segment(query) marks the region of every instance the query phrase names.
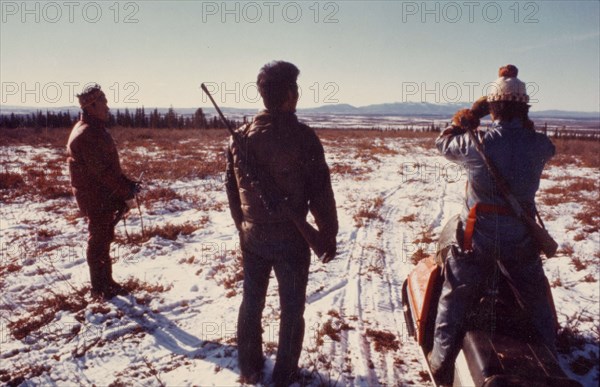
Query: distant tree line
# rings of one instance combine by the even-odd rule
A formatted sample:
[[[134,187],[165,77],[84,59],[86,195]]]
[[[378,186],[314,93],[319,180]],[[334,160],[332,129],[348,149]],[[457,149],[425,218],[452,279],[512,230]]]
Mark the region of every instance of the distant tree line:
[[[72,126],[77,120],[72,117],[68,112],[48,112],[44,113],[40,110],[35,113],[27,114],[19,114],[11,113],[10,115],[0,114],[0,128],[4,128],[13,129],[21,127],[41,128],[48,127],[55,128]]]
[[[202,109],[198,108],[193,115],[187,115],[177,114],[171,106],[166,113],[162,114],[155,109],[147,113],[144,107],[135,109],[132,113],[127,107],[123,112],[118,109],[114,113],[110,112],[107,127],[146,128],[169,129],[201,129],[222,128],[223,124],[217,116],[207,118]],[[27,114],[0,114],[0,128],[15,129],[20,127],[37,128],[57,128],[72,127],[79,119],[79,115],[74,116],[66,112],[36,111],[38,112]],[[229,120],[230,125],[235,128],[241,125],[238,121]]]
[[[198,108],[192,115],[177,114],[171,106],[164,115],[156,109],[146,112],[144,106],[131,111],[127,108],[123,111],[117,109],[114,113],[110,112],[107,127],[144,128],[169,129],[203,129],[224,128],[221,120],[216,116],[207,118],[202,109]],[[0,129],[33,128],[39,129],[52,128],[71,128],[79,119],[79,115],[72,115],[68,112],[38,111],[30,114],[0,114]],[[544,125],[536,127],[537,130],[554,138],[569,139],[583,139],[600,140],[600,131],[596,130],[568,129],[566,126],[551,128],[545,122]],[[440,132],[442,128],[433,122],[429,124],[405,125],[397,129],[401,130],[425,132]],[[234,129],[238,127],[243,123],[233,120],[227,120]],[[370,129],[383,129],[380,127],[374,127]]]

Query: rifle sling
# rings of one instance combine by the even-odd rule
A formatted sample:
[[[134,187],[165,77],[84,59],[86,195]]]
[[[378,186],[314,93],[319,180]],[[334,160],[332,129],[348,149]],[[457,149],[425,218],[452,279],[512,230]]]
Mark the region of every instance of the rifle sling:
[[[476,150],[482,158],[493,180],[499,189],[499,191],[502,196],[515,216],[523,221],[527,225],[527,221],[523,218],[528,217],[535,222],[535,214],[532,218],[530,215],[516,199],[514,195],[510,190],[510,187],[507,182],[490,159],[486,155],[482,144],[477,137],[473,128],[468,128],[467,131],[472,141],[474,142]],[[537,209],[534,204],[534,214],[537,213]],[[543,223],[540,225],[545,229]]]

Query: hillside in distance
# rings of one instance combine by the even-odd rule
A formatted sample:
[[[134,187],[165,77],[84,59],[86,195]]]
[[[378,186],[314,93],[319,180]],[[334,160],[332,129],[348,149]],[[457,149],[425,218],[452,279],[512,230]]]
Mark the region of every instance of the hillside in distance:
[[[454,103],[436,104],[425,102],[396,102],[390,103],[375,104],[357,107],[349,104],[326,104],[318,107],[298,109],[298,114],[315,115],[319,114],[336,115],[360,115],[364,116],[373,115],[400,116],[450,116],[460,109],[469,107],[470,103]],[[69,112],[74,115],[80,112],[79,106],[55,106],[45,107],[0,105],[0,114],[29,114],[36,111]],[[558,110],[554,110],[531,111],[531,117],[558,118],[576,118],[590,120],[600,120],[600,112],[589,112]],[[255,114],[263,106],[258,104],[256,108],[221,107],[225,115],[248,116]],[[173,107],[177,114],[190,115],[194,113],[198,107],[181,108]],[[203,111],[211,116],[217,113],[211,105],[202,106]],[[119,110],[124,111],[127,107],[131,112],[140,106],[112,107],[113,111]],[[165,107],[157,107],[158,113],[165,114],[169,108]],[[147,113],[151,112],[156,107],[144,107]]]

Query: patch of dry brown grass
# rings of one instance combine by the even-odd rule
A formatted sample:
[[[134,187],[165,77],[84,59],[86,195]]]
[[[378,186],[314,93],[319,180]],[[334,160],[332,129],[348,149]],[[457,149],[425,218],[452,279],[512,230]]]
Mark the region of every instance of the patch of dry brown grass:
[[[143,174],[143,181],[153,180],[172,181],[198,179],[203,179],[224,174],[225,170],[226,160],[224,150],[210,155],[204,154],[199,154],[195,157],[184,158],[180,157],[176,154],[155,156],[140,157],[139,155],[123,156],[122,161],[123,168],[126,174],[135,178]]]
[[[596,204],[587,204],[584,209],[575,215],[574,218],[580,222],[585,226],[584,231],[590,233],[598,231],[600,228],[600,209],[598,206],[597,201]]]
[[[23,365],[21,364],[19,368],[10,370],[8,369],[0,369],[0,382],[5,383],[5,385],[10,387],[14,387],[22,385],[27,385],[29,380],[40,376],[51,371],[52,367],[48,365],[39,364],[31,365]]]
[[[545,189],[541,192],[542,196],[542,201],[546,200],[550,197],[555,196],[560,196],[562,200],[575,201],[586,200],[580,192],[598,192],[600,185],[595,179],[584,177],[568,177],[553,186]]]
[[[143,174],[143,180],[164,180],[173,181],[177,180],[202,179],[223,174],[225,170],[225,150],[229,135],[225,130],[175,130],[153,129],[132,129],[116,128],[111,131],[117,143],[121,144],[119,151],[121,155],[123,168],[126,173],[135,178]],[[135,149],[141,147],[145,148],[150,154],[139,154]]]
[[[401,218],[399,221],[404,223],[409,222],[414,222],[417,218],[416,214],[409,214],[411,215],[407,215]]]
[[[60,147],[64,148],[67,142],[71,129],[67,128],[47,129],[24,128],[10,129],[0,128],[0,146],[17,146],[22,145],[41,146]]]
[[[553,142],[556,148],[556,155],[548,164],[558,166],[571,165],[594,168],[600,168],[600,153],[598,150],[600,146],[600,141],[596,140],[570,139],[553,139]]]
[[[400,343],[395,335],[389,332],[377,330],[375,330],[368,328],[366,332],[366,336],[373,340],[376,352],[384,353],[388,351],[397,351],[400,347]]]
[[[52,238],[60,233],[58,230],[50,230],[44,227],[42,227],[36,231],[36,237],[40,239],[47,240]]]
[[[586,269],[588,265],[587,262],[583,261],[580,257],[576,256],[571,257],[571,261],[576,270],[579,271]]]
[[[565,243],[565,244],[560,247],[562,248],[559,248],[558,252],[564,254],[568,256],[572,256],[574,253],[574,249],[573,245],[569,243]]]
[[[45,163],[40,166],[41,163],[36,163],[32,165],[26,165],[22,167],[22,173],[5,173],[0,176],[0,196],[4,202],[9,202],[18,197],[24,196],[30,199],[43,199],[48,200],[68,197],[72,196],[72,191],[70,186],[68,177],[63,175],[63,171],[59,165],[50,163]]]
[[[204,216],[195,222],[187,222],[180,224],[167,223],[162,225],[154,225],[145,229],[143,235],[141,232],[137,233],[129,233],[129,240],[126,235],[115,235],[115,242],[122,244],[133,243],[137,244],[146,242],[152,238],[157,236],[166,239],[174,241],[181,235],[187,236],[202,228],[209,220],[208,216]]]
[[[228,292],[224,295],[228,298],[236,296],[238,290],[241,285],[240,282],[244,279],[242,256],[240,252],[235,250],[230,250],[217,255],[213,258],[218,262],[212,266],[212,274],[211,276],[218,284],[223,286]],[[228,262],[227,258],[228,254],[233,256],[234,263]]]
[[[23,339],[33,332],[38,330],[53,321],[56,315],[60,311],[78,312],[87,307],[88,302],[84,296],[89,292],[89,287],[84,287],[77,290],[75,294],[61,294],[53,293],[49,296],[42,298],[32,309],[28,310],[27,315],[22,317],[17,320],[9,322],[7,326],[12,335],[19,340]]]
[[[589,283],[593,283],[597,282],[597,280],[594,275],[590,273],[591,274],[588,274],[582,278],[582,281],[585,282]]]
[[[0,289],[4,286],[4,282],[3,278],[22,269],[23,265],[16,262],[11,262],[9,263],[0,265]]]
[[[433,236],[432,231],[427,225],[421,226],[421,231],[419,237],[415,239],[413,243],[418,244],[429,244],[435,241],[434,237]]]
[[[340,175],[344,177],[352,176],[356,179],[366,178],[366,174],[367,175],[372,172],[372,168],[368,166],[354,166],[349,164],[337,162],[332,164],[330,168],[330,172],[332,176],[332,180],[335,180],[335,175]]]
[[[361,138],[357,142],[353,144],[355,149],[355,158],[359,159],[363,162],[367,162],[372,161],[379,162],[381,161],[380,156],[393,156],[398,154],[397,151],[389,148],[384,144],[378,141],[374,141],[371,139],[366,139]]]
[[[160,187],[147,190],[143,190],[139,195],[139,200],[146,203],[157,202],[162,201],[160,202],[175,200],[181,200],[182,198],[176,191],[171,188],[167,187]]]
[[[433,140],[440,134],[432,132],[409,131],[405,130],[384,130],[362,129],[317,129],[316,132],[322,140],[327,141],[335,142],[340,140],[345,141],[349,139],[378,139],[395,138],[418,139]]]
[[[158,284],[151,284],[132,277],[128,277],[126,281],[121,284],[124,289],[131,293],[136,292],[159,293],[167,292],[173,288],[173,284],[166,285]]]
[[[597,326],[593,332],[591,338],[589,332],[582,332],[580,325],[583,322],[592,322],[594,317],[584,314],[583,311],[566,317],[566,321],[559,330],[556,343],[557,349],[559,353],[567,355],[573,353],[577,349],[582,349],[587,345],[591,344],[596,347],[600,331]],[[598,355],[592,351],[586,352],[580,350],[580,353],[569,361],[569,368],[575,373],[579,375],[584,375],[589,373],[589,371],[598,366]]]
[[[325,341],[325,337],[327,337],[331,340],[337,342],[341,342],[341,335],[342,331],[354,330],[355,328],[349,325],[344,319],[337,311],[331,310],[327,314],[332,317],[330,318],[323,324],[321,328],[317,330],[315,339],[317,347],[319,347],[323,345]]]
[[[376,197],[376,198],[363,202],[360,206],[357,212],[353,217],[356,227],[362,227],[367,221],[372,220],[381,220],[380,210],[384,203],[384,199],[381,197]]]
[[[597,205],[600,200],[600,186],[599,182],[592,178],[582,177],[576,177],[572,178],[567,178],[557,184],[542,191],[540,195],[540,202],[548,206],[554,206],[566,203],[578,203],[584,206],[578,213],[574,215],[574,219],[584,225],[584,231],[588,233],[599,231],[600,225],[600,206]],[[574,239],[577,241],[585,238],[585,235],[578,234]]]
[[[411,258],[411,262],[415,265],[423,259],[427,258],[429,255],[423,248],[419,248],[412,254]]]
[[[4,190],[15,189],[19,188],[23,186],[25,182],[23,178],[20,174],[9,172],[0,172],[0,190]]]

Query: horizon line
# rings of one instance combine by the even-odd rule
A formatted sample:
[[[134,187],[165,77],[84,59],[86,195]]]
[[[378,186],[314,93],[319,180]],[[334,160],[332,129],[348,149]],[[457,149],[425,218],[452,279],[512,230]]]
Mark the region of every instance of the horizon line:
[[[427,102],[423,101],[419,102],[406,101],[404,102],[388,102],[357,106],[347,103],[341,103],[327,104],[311,107],[299,107],[296,111],[309,110],[339,106],[348,106],[357,109],[381,105],[408,104],[416,105],[420,104],[438,106],[452,106],[469,105],[469,102],[458,102],[436,103]],[[214,110],[213,106],[199,106],[177,107],[172,105],[168,106],[156,106],[134,105],[127,105],[109,106],[110,110],[128,109],[133,110],[142,108],[147,109],[166,109],[173,108],[174,110],[183,109],[209,109]],[[5,108],[29,109],[42,110],[72,109],[81,110],[80,106],[74,105],[53,106],[41,105],[11,105],[0,103],[0,109]],[[547,108],[542,110],[529,110],[533,113],[537,112],[556,111],[572,113],[595,114],[600,114],[600,110],[568,110],[557,108]],[[264,106],[254,107],[246,107],[224,106],[221,109],[255,110],[259,111],[264,109]]]

